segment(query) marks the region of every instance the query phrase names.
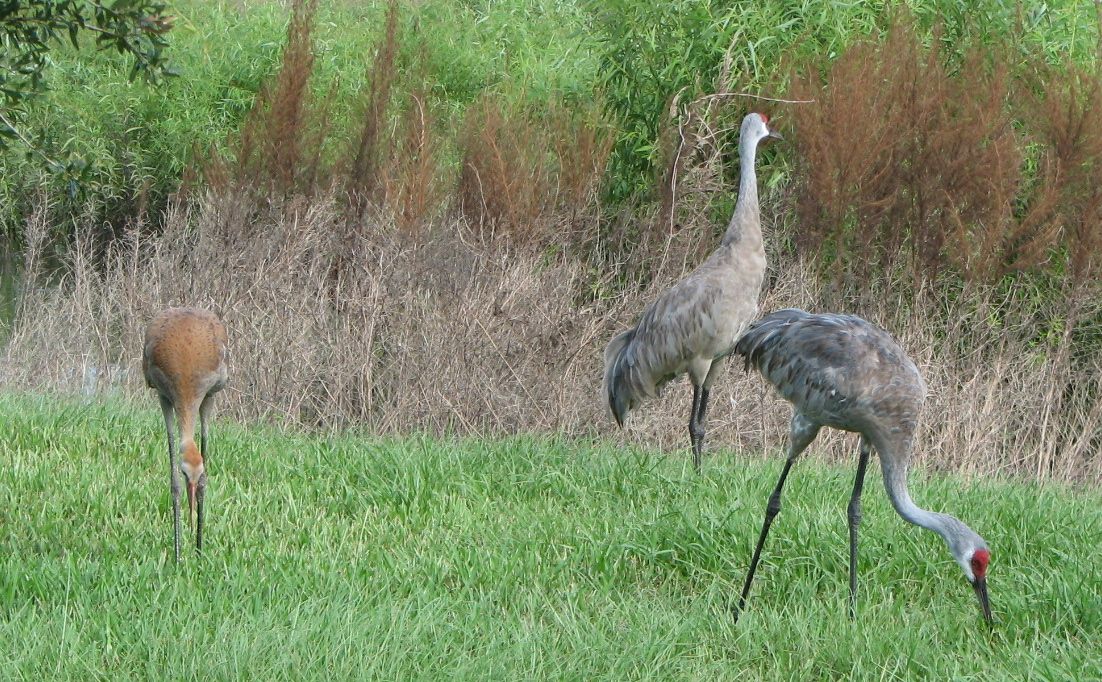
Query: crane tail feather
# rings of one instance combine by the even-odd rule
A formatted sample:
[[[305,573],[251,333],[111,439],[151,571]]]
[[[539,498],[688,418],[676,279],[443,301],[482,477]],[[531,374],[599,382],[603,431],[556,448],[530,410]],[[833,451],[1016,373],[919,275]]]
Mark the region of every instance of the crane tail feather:
[[[619,334],[612,339],[607,346],[604,353],[605,367],[603,390],[610,413],[619,426],[623,426],[628,413],[639,400],[630,379],[630,344],[637,330],[633,328]]]
[[[787,308],[770,313],[751,325],[736,343],[734,353],[744,358],[744,370],[748,371],[753,367],[764,373],[764,367],[768,362],[772,352],[783,337],[786,330],[795,322],[810,316],[804,311],[793,308]]]

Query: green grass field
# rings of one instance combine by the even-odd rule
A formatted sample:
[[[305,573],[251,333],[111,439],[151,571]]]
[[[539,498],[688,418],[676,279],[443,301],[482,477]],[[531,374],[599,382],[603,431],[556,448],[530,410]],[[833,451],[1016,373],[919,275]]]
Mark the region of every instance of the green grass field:
[[[1001,482],[971,483],[912,474],[912,491],[918,503],[960,515],[987,538],[994,552],[989,582],[997,623],[992,631],[983,624],[971,590],[937,536],[902,522],[889,507],[877,474],[866,485],[858,620],[847,619],[846,508],[853,470],[804,461],[792,474],[747,611],[735,626],[727,609],[741,584],[765,503],[781,464],[780,453],[761,461],[713,446],[702,476],[693,475],[686,453],[664,454],[528,436],[499,441],[290,436],[218,422],[209,465],[207,548],[200,558],[190,543],[179,566],[172,563],[169,491],[162,421],[152,399],[140,408],[8,395],[0,398],[0,674],[3,680],[84,679],[596,679],[1101,679],[1102,668],[1102,501],[1098,494]]]

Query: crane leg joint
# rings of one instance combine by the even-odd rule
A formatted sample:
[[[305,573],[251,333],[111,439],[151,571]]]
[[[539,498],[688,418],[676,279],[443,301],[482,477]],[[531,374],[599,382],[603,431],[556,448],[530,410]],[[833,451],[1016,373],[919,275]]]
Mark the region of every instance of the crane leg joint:
[[[705,429],[701,426],[697,424],[689,423],[688,430],[691,438],[695,440],[702,440],[705,435]]]
[[[861,505],[859,499],[852,499],[848,506],[848,519],[851,526],[855,527],[859,525],[862,518]]]
[[[781,502],[780,495],[776,490],[770,497],[766,509],[766,516],[767,520],[771,520],[778,514],[781,509]]]

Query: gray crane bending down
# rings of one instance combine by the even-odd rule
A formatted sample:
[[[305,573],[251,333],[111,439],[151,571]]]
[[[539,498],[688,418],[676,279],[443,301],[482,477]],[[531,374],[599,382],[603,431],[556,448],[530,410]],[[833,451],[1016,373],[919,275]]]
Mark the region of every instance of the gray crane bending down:
[[[768,128],[766,115],[751,112],[743,120],[740,130],[740,186],[736,207],[720,246],[693,272],[666,291],[645,309],[636,326],[612,338],[605,350],[604,389],[612,415],[621,427],[628,413],[645,398],[654,397],[665,383],[687,372],[693,387],[693,399],[688,428],[692,445],[694,466],[699,472],[705,430],[703,425],[710,390],[737,338],[757,314],[758,300],[766,265],[761,228],[755,168],[756,149],[762,140],[781,136]]]
[[[734,352],[743,357],[747,371],[753,365],[793,407],[788,458],[766,508],[765,519],[735,613],[736,620],[745,603],[772,520],[779,511],[782,488],[793,463],[824,425],[860,434],[860,452],[856,477],[848,511],[850,550],[850,617],[856,608],[856,569],[857,531],[861,516],[860,497],[871,448],[875,448],[880,458],[885,487],[896,512],[905,520],[939,534],[975,591],[986,620],[992,619],[985,578],[990,554],[984,539],[955,517],[922,509],[909,498],[907,479],[916,427],[927,389],[915,365],[888,332],[854,315],[812,314],[796,309],[781,309],[754,323],[738,341]]]
[[[190,521],[193,510],[195,514],[196,549],[202,551],[205,491],[207,480],[204,458],[209,455],[207,447],[207,417],[215,393],[225,387],[227,380],[227,337],[225,328],[213,313],[192,308],[172,308],[161,312],[150,323],[146,331],[143,358],[143,372],[148,385],[156,390],[161,404],[167,433],[170,465],[170,482],[173,508],[175,560],[180,560],[180,517],[178,465],[186,479]],[[174,418],[179,421],[180,441],[180,456],[178,461],[174,440]],[[196,415],[200,422],[200,447],[193,441]]]

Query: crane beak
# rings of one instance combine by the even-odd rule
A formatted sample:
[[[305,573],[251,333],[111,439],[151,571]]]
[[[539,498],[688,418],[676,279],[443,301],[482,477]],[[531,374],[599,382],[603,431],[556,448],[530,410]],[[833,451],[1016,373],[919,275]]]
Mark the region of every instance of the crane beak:
[[[199,552],[202,552],[202,547],[204,520],[204,503],[206,483],[206,475],[205,473],[199,478],[197,489],[195,494],[196,508],[196,547]]]
[[[190,525],[193,521],[195,513],[196,489],[196,483],[188,481],[187,486],[187,491],[189,510],[188,520]]]
[[[971,583],[980,603],[981,608],[986,621],[992,624],[992,616],[986,583],[986,578],[979,578]]]
[[[776,131],[772,129],[768,129],[768,137],[772,139],[779,140],[784,140],[782,135]]]

